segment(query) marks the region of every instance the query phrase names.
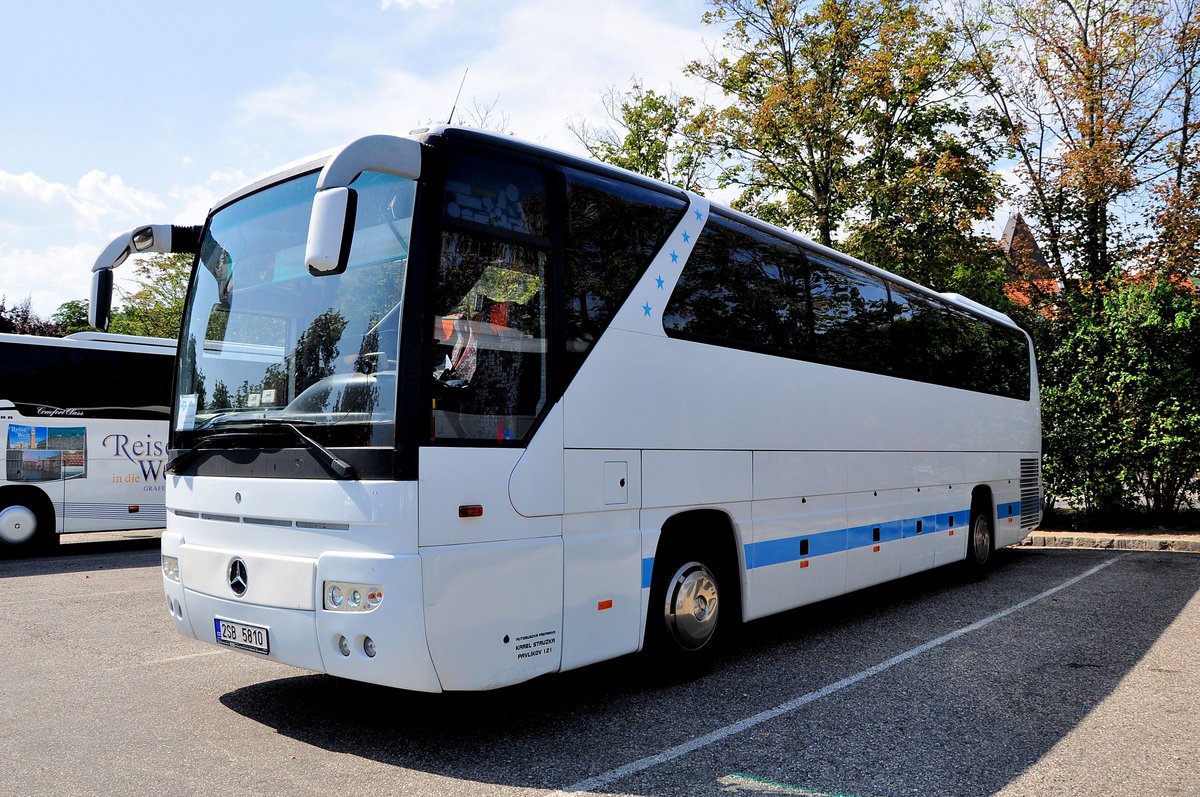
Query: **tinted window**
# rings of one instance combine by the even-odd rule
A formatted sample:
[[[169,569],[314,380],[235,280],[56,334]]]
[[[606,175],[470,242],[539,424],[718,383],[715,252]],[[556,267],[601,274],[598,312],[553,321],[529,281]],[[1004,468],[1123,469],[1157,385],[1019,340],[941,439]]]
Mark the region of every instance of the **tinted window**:
[[[714,215],[701,234],[672,295],[664,316],[664,325],[669,334],[714,343],[793,354],[806,350],[808,334],[808,313],[803,255],[797,246],[741,223]]]
[[[453,157],[449,166],[443,209],[446,220],[474,223],[521,234],[545,237],[548,229],[545,181],[540,169],[531,164],[514,163],[480,155],[458,154]]]
[[[891,372],[899,376],[954,387],[1022,399],[1028,398],[1029,386],[1028,345],[1024,335],[1017,330],[994,323],[903,286],[892,285],[893,319],[890,332]]]
[[[813,339],[811,354],[818,359],[873,370],[886,369],[889,357],[887,335],[890,316],[887,286],[873,275],[813,253],[809,253],[809,282],[813,319]]]
[[[568,231],[566,253],[566,355],[567,380],[575,373],[592,345],[599,337],[680,217],[686,205],[683,200],[649,189],[579,171],[566,170]]]
[[[1026,338],[1021,332],[987,320],[948,303],[812,249],[805,249],[744,224],[714,215],[702,233],[672,295],[663,320],[669,335],[732,347],[773,353],[938,384],[1027,400],[1030,376]]]
[[[548,321],[547,314],[549,250],[545,236],[547,231],[545,182],[541,169],[525,162],[467,156],[452,158],[446,194],[445,222],[434,295],[432,439],[503,443],[525,439],[548,400]]]
[[[169,406],[174,358],[172,354],[156,354],[95,349],[67,346],[16,344],[0,344],[0,382],[4,391],[0,397],[22,406],[23,414],[36,414],[36,407],[78,410],[82,417],[145,418],[166,420]]]

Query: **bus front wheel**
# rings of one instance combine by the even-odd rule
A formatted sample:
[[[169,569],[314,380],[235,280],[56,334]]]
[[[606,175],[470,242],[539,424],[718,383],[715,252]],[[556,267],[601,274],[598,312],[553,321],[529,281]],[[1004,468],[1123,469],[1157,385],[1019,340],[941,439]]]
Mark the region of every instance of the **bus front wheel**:
[[[706,667],[712,658],[723,628],[721,586],[716,567],[704,556],[689,556],[676,554],[661,558],[656,564],[650,599],[646,649],[663,674],[689,676]]]
[[[45,509],[28,502],[17,501],[0,504],[0,555],[11,553],[28,553],[49,548],[58,542],[58,536],[55,532],[52,518],[47,518]]]

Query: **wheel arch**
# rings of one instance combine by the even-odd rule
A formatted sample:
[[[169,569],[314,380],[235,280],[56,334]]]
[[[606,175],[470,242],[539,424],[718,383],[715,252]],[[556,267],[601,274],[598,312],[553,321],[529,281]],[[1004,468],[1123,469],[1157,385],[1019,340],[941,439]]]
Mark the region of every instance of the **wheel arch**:
[[[726,600],[732,599],[736,610],[731,613],[736,622],[741,622],[743,615],[743,595],[744,551],[738,540],[735,522],[728,512],[714,508],[699,508],[682,511],[670,517],[662,524],[655,554],[655,568],[666,552],[684,549],[704,550],[713,553],[723,572],[718,574],[732,589],[732,593]]]

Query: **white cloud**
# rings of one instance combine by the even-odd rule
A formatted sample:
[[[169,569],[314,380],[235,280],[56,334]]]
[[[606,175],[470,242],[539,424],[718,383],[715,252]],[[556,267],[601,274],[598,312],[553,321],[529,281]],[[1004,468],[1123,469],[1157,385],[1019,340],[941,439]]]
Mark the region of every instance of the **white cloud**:
[[[30,295],[33,312],[48,318],[64,301],[86,297],[90,289],[91,265],[113,235],[143,223],[201,223],[212,203],[246,178],[237,170],[213,172],[205,184],[169,189],[165,200],[154,193],[130,186],[120,177],[92,169],[73,185],[51,182],[31,172],[18,175],[0,171],[0,294],[7,296],[10,304]],[[125,284],[132,269],[115,272],[118,283]]]
[[[154,194],[134,189],[126,185],[120,177],[93,170],[82,176],[74,186],[50,182],[31,172],[18,175],[0,171],[0,217],[9,228],[35,228],[72,229],[78,231],[96,231],[118,217],[157,212],[163,205]]]
[[[398,7],[403,10],[409,10],[415,7],[432,8],[453,4],[454,0],[381,0],[381,9],[385,10],[392,7]]]
[[[33,312],[47,318],[63,303],[71,299],[87,298],[90,288],[90,268],[100,249],[93,243],[79,243],[68,246],[52,246],[40,251],[0,248],[0,293],[6,297],[7,305],[12,306],[29,295]]]
[[[600,97],[610,85],[624,90],[636,76],[649,88],[664,91],[673,86],[698,93],[702,88],[687,83],[681,72],[688,59],[704,57],[703,28],[691,14],[678,21],[666,19],[651,6],[631,0],[616,0],[598,5],[550,0],[538,0],[517,5],[496,5],[485,16],[460,6],[433,22],[426,18],[410,38],[412,45],[371,53],[362,48],[331,45],[328,56],[338,62],[291,74],[275,85],[247,94],[237,104],[238,134],[265,140],[267,131],[296,130],[291,143],[306,142],[307,151],[279,152],[274,158],[281,162],[369,133],[388,132],[403,134],[415,127],[445,121],[466,67],[469,71],[458,109],[469,108],[474,97],[486,105],[496,101],[496,113],[507,115],[513,132],[522,138],[577,152],[581,149],[565,126],[568,120],[583,118],[601,124],[606,119]],[[476,45],[463,52],[463,41]]]

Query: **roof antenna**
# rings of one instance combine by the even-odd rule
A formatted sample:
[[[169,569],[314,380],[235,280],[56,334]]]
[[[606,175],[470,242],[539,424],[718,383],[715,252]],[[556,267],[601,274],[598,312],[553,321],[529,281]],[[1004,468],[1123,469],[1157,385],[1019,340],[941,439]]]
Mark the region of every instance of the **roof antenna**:
[[[464,74],[454,101],[447,123],[449,125],[453,124],[453,116],[457,106],[457,103],[461,95],[461,92],[465,82],[469,68],[464,68]]]

